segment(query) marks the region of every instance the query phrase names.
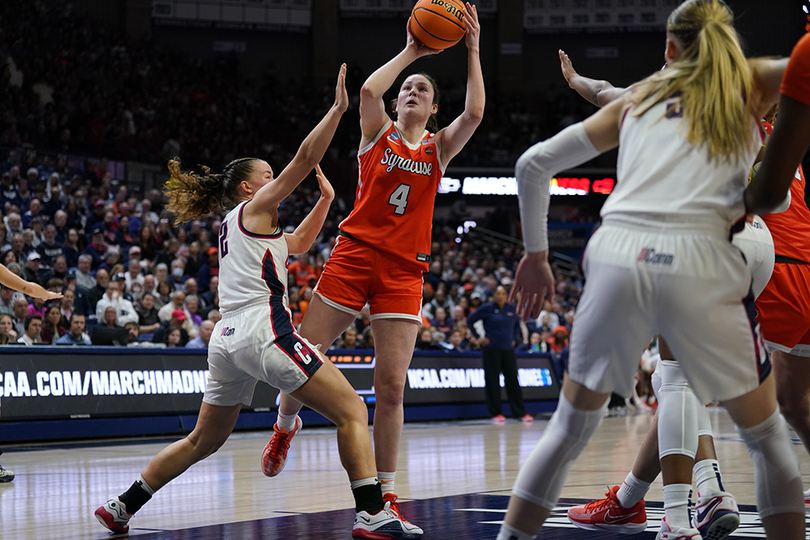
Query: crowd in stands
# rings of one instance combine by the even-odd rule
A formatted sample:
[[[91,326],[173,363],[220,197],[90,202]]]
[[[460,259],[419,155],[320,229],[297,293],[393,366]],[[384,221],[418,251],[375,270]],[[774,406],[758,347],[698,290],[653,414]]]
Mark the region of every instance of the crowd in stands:
[[[95,155],[121,161],[131,160],[159,164],[179,154],[188,162],[218,167],[237,157],[252,155],[277,164],[289,163],[299,143],[333,101],[333,85],[317,86],[308,81],[279,77],[271,64],[261,75],[243,75],[234,56],[203,60],[164,49],[150,41],[130,41],[126,36],[72,13],[70,2],[55,0],[46,2],[0,2],[0,146],[14,148],[26,145],[52,153]],[[465,150],[454,159],[453,166],[488,166],[511,167],[523,149],[591,112],[592,106],[571,92],[560,78],[556,87],[537,95],[501,94],[495,86],[488,88],[487,115]],[[337,132],[326,162],[350,164],[334,173],[352,179],[351,165],[359,144],[358,114],[356,99]],[[464,81],[447,80],[436,72],[442,95],[438,124],[445,125],[464,108]],[[351,96],[357,96],[366,74],[352,65],[346,82]]]
[[[112,180],[103,163],[80,175],[43,155],[9,152],[0,164],[0,263],[23,278],[64,294],[63,299],[44,303],[8,289],[0,289],[0,343],[87,344],[91,328],[128,328],[127,342],[144,346],[205,346],[219,317],[217,237],[223,214],[217,214],[175,228],[172,215],[164,208],[164,195],[154,188],[144,195]],[[513,270],[521,254],[515,245],[496,243],[470,235],[460,237],[449,225],[434,223],[433,259],[423,281],[423,325],[415,347],[424,350],[477,350],[479,343],[467,326],[467,317],[483,303],[489,301],[499,285],[511,289]],[[566,347],[582,282],[558,272],[556,301],[547,305],[541,316],[526,327],[520,346],[528,352],[560,352]],[[339,224],[350,206],[340,198],[333,206],[319,238],[310,251],[289,262],[289,303],[295,325],[300,323],[313,293],[313,288],[333,248]],[[317,202],[318,192],[302,187],[279,207],[281,225],[291,231]],[[364,311],[353,326],[334,346],[349,349],[374,347],[368,314]]]

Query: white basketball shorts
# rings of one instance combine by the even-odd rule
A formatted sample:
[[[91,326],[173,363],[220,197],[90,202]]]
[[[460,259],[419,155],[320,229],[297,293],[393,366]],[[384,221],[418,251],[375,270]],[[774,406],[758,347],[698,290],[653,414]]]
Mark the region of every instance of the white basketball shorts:
[[[291,393],[304,384],[322,364],[322,357],[315,347],[295,332],[281,336],[275,336],[271,322],[271,307],[261,304],[246,307],[227,313],[216,325],[211,338],[208,351],[209,374],[203,401],[212,405],[231,406],[239,403],[250,405],[256,383],[261,380],[286,393]]]
[[[751,278],[739,250],[729,242],[727,228],[713,221],[682,217],[672,221],[610,216],[589,242],[583,263],[587,281],[576,313],[570,348],[569,371],[571,379],[599,393],[615,392],[626,397],[631,394],[640,354],[653,334],[662,334],[698,397],[704,403],[735,398],[755,389],[771,370],[754,315],[753,297],[750,293]]]

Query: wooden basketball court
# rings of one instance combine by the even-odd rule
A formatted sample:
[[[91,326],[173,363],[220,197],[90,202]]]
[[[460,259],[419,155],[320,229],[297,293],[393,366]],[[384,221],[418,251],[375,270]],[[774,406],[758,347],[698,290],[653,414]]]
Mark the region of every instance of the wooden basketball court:
[[[270,432],[236,433],[219,451],[165,487],[133,518],[129,535],[143,539],[286,539],[349,539],[354,513],[347,477],[339,463],[334,429],[305,427],[294,439],[286,469],[276,478],[265,478],[260,471],[259,458]],[[405,516],[425,530],[424,539],[494,539],[505,512],[509,492],[521,464],[525,461],[548,422],[541,418],[529,427],[512,420],[504,426],[491,425],[487,420],[440,423],[406,424],[401,443],[397,489]],[[0,536],[3,540],[102,539],[112,536],[93,518],[93,511],[105,500],[126,490],[154,455],[175,438],[7,447],[0,463],[17,474],[14,482],[0,485]],[[616,536],[573,528],[565,517],[565,507],[602,496],[608,486],[620,483],[631,466],[652,417],[648,414],[606,418],[585,452],[574,465],[562,494],[563,500],[539,538],[612,538]],[[732,538],[764,538],[753,508],[755,497],[752,463],[725,410],[711,411],[725,487],[734,494],[741,506],[742,524]],[[649,527],[635,539],[653,539],[663,514],[661,484],[657,480],[647,499]],[[799,443],[794,446],[810,484],[810,458]]]

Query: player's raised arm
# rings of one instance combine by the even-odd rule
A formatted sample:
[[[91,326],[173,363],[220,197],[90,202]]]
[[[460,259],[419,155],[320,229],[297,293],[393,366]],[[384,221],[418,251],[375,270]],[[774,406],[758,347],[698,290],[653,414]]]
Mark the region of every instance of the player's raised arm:
[[[585,99],[598,107],[602,107],[625,94],[628,90],[627,88],[615,87],[609,82],[605,80],[598,80],[582,76],[574,69],[571,61],[566,53],[561,49],[557,51],[561,62],[561,69],[563,76],[570,87],[576,91]]]
[[[406,46],[401,52],[370,75],[363,85],[360,92],[360,121],[362,136],[360,146],[364,147],[374,138],[383,126],[389,119],[383,100],[383,95],[393,84],[402,71],[415,60],[426,55],[439,54],[440,50],[431,49],[419,44],[414,37],[410,29],[410,19],[406,25]]]
[[[295,255],[307,252],[314,242],[322,228],[328,213],[329,208],[335,196],[334,189],[321,169],[320,165],[316,165],[316,173],[319,184],[321,195],[315,206],[302,222],[298,226],[292,234],[284,234],[288,245],[289,254]]]
[[[469,140],[483,118],[485,103],[485,90],[479,55],[480,27],[476,7],[467,2],[464,11],[464,22],[467,28],[465,41],[468,51],[468,70],[465,108],[461,115],[435,136],[440,149],[442,163],[444,167],[463,147]]]
[[[0,284],[25,294],[32,297],[46,300],[62,298],[62,294],[49,291],[35,283],[25,281],[2,265],[0,265]]]
[[[280,203],[293,192],[300,183],[321,160],[331,142],[341,117],[348,107],[348,97],[345,86],[346,64],[343,64],[340,69],[337,82],[335,100],[333,105],[321,121],[304,140],[290,164],[280,173],[276,179],[268,183],[256,192],[251,203],[245,207],[245,216],[265,212],[275,215],[275,210]]]

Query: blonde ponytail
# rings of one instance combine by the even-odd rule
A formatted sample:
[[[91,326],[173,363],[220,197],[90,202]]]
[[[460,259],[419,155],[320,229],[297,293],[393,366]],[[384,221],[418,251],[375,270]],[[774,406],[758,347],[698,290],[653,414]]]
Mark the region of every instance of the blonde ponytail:
[[[711,158],[743,158],[751,143],[751,128],[754,116],[752,100],[753,74],[741,48],[733,23],[733,14],[721,0],[688,0],[673,11],[667,23],[667,31],[684,46],[680,57],[663,70],[641,81],[633,98],[635,115],[639,116],[658,103],[679,94],[685,120],[688,124],[687,139],[693,146],[706,146]]]

